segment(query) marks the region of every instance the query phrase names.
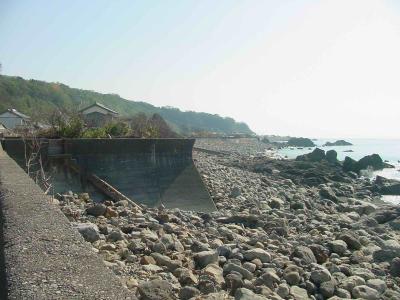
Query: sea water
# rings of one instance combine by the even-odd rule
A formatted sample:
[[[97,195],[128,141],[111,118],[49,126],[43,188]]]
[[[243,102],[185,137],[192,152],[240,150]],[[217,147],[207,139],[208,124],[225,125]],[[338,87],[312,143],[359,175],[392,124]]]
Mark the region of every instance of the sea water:
[[[348,156],[356,160],[358,160],[367,155],[375,154],[379,154],[383,160],[395,167],[396,168],[389,168],[374,172],[373,177],[379,175],[391,179],[400,180],[400,139],[347,139],[345,140],[353,144],[352,146],[322,146],[328,141],[333,142],[337,139],[318,139],[313,141],[317,146],[319,148],[326,151],[331,150],[335,150],[338,154],[338,160],[344,160],[346,156]],[[292,147],[288,148],[279,149],[278,153],[281,157],[285,157],[291,159],[296,158],[297,156],[312,152],[316,147],[306,147],[302,148]],[[383,196],[383,200],[400,205],[400,196]]]

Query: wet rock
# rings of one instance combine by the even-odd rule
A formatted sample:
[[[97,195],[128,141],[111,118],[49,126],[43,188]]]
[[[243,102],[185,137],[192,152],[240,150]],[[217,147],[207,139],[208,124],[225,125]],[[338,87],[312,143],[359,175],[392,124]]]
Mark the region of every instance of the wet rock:
[[[138,287],[138,291],[141,297],[140,299],[145,300],[171,300],[175,299],[172,285],[168,282],[164,280],[156,279],[145,282],[141,283],[140,283]]]

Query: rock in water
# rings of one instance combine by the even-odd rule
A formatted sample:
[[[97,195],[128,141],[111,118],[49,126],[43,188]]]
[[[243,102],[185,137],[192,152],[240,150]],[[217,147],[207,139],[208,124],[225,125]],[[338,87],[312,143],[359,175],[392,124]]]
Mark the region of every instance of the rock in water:
[[[353,144],[344,140],[338,140],[334,142],[327,142],[322,146],[352,146]]]
[[[154,280],[149,281],[139,284],[138,289],[138,291],[141,297],[140,299],[145,300],[173,300],[175,299],[172,285],[168,282],[164,280],[156,279]]]
[[[299,147],[314,147],[315,145],[311,139],[305,138],[299,137],[301,138],[297,138],[293,137],[295,138],[290,138],[287,143],[288,146]]]

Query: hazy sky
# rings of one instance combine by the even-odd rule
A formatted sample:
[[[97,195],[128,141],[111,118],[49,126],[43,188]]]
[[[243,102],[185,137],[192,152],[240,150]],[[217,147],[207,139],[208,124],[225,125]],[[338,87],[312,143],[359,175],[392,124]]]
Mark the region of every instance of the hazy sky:
[[[108,93],[116,93],[125,98],[149,102],[158,106],[174,106],[186,110],[204,111],[232,117],[247,124],[258,133],[319,137],[377,137],[400,138],[400,0],[336,0],[316,1],[306,0],[242,1],[238,0],[198,1],[173,0],[114,1],[32,0],[26,1],[0,0],[0,58],[4,74],[64,83],[70,86]]]

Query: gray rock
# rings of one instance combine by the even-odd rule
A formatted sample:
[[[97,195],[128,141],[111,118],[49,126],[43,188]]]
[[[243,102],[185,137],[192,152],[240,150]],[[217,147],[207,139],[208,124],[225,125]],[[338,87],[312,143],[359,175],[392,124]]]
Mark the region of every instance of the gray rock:
[[[398,256],[391,261],[390,267],[390,271],[391,275],[396,276],[400,276],[400,259]]]
[[[228,274],[225,279],[226,283],[226,287],[230,290],[232,295],[234,295],[237,289],[243,287],[242,275],[236,272],[231,272],[233,273]]]
[[[339,236],[339,239],[344,241],[347,245],[349,249],[356,250],[362,249],[361,248],[362,246],[358,239],[352,234],[348,233],[344,233]]]
[[[182,266],[182,262],[177,260],[172,260],[167,256],[157,253],[151,253],[151,257],[153,257],[159,266],[165,266],[167,267],[169,271],[173,271],[176,269],[181,267]]]
[[[191,286],[186,286],[182,288],[179,293],[179,298],[183,300],[188,300],[196,296],[200,295],[200,291],[196,288]]]
[[[253,274],[249,272],[249,271],[242,267],[233,263],[228,263],[224,265],[223,270],[224,274],[227,274],[233,271],[240,273],[243,277],[244,278],[248,280],[252,280],[253,278]]]
[[[203,251],[195,254],[194,256],[194,260],[198,268],[203,268],[210,264],[219,262],[218,261],[218,252],[217,252],[213,250],[209,251]]]
[[[325,298],[329,298],[333,296],[335,291],[335,281],[333,280],[329,280],[331,281],[326,281],[320,284],[320,289],[319,287],[320,292]]]
[[[385,281],[384,281],[380,279],[371,279],[367,280],[367,286],[371,287],[372,288],[382,294],[383,293],[385,292],[387,287]]]
[[[96,225],[92,223],[72,223],[74,227],[75,227],[85,240],[92,243],[100,239],[99,229],[98,229],[97,225]]]
[[[329,281],[333,278],[332,277],[330,273],[327,269],[316,269],[318,270],[313,270],[311,273],[310,279],[315,283],[318,284],[320,284],[324,282]]]
[[[119,241],[124,239],[123,235],[121,231],[112,231],[107,237],[107,241],[109,241],[114,242]]]
[[[306,264],[317,263],[317,261],[311,249],[305,246],[299,246],[297,247],[296,247],[292,255],[294,257],[296,257],[302,259]]]
[[[300,281],[300,276],[298,272],[285,272],[284,275],[284,279],[291,285],[298,285]]]
[[[280,284],[277,289],[276,292],[281,298],[285,298],[289,295],[290,291],[289,286],[286,284]]]
[[[380,297],[379,292],[372,288],[365,285],[361,285],[356,287],[352,289],[352,296],[355,298],[360,298],[368,300],[378,300]]]
[[[87,214],[90,215],[97,217],[104,215],[106,211],[107,207],[103,204],[94,204],[96,205],[87,208],[86,211]]]
[[[340,298],[347,299],[351,299],[351,293],[348,291],[342,288],[337,288],[335,292],[336,296],[338,296]]]
[[[308,247],[312,250],[312,251],[316,259],[319,264],[325,263],[329,257],[329,250],[323,246],[318,244],[313,244]]]
[[[141,297],[140,299],[143,300],[171,300],[175,299],[172,285],[167,281],[158,279],[154,279],[146,282],[141,283],[138,287],[138,291]]]
[[[332,252],[334,252],[340,255],[343,255],[347,249],[347,243],[342,240],[336,240],[329,242],[329,246]]]
[[[306,290],[297,286],[291,286],[290,291],[290,295],[291,295],[297,300],[306,300],[310,299]]]
[[[241,289],[237,289],[235,293],[235,300],[269,300],[266,297],[259,295],[256,294],[250,290],[245,288],[239,288]]]
[[[267,263],[271,261],[271,254],[266,251],[260,248],[256,248],[247,251],[244,253],[244,257],[245,259],[250,261],[254,259],[260,259],[263,263]]]

